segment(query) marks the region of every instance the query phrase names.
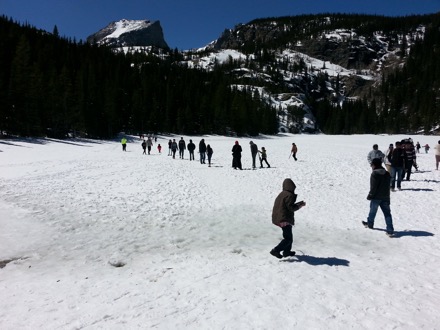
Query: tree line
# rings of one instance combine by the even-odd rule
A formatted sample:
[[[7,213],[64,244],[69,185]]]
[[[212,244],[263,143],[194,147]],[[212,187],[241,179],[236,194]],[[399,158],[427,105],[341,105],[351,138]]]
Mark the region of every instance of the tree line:
[[[116,53],[109,49],[61,37],[55,27],[53,33],[48,33],[26,24],[19,24],[3,16],[0,20],[0,123],[0,131],[23,136],[46,136],[63,137],[70,134],[99,138],[113,137],[120,131],[136,134],[140,132],[171,132],[185,134],[226,134],[231,133],[240,135],[273,134],[277,132],[276,111],[250,91],[233,88],[233,81],[219,69],[209,72],[192,69],[179,65],[180,54],[170,51],[160,58],[157,54],[133,53]]]

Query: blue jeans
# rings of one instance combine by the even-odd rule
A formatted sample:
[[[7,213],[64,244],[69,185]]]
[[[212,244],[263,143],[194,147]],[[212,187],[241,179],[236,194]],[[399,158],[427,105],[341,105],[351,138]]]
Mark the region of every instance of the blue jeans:
[[[394,189],[396,185],[396,174],[397,176],[397,188],[401,189],[401,184],[403,173],[403,167],[393,167],[392,165],[391,170],[391,188]]]
[[[206,153],[204,152],[200,152],[200,163],[202,164],[206,163],[205,162]]]
[[[370,211],[367,219],[370,226],[373,227],[374,225],[375,216],[376,216],[378,208],[380,207],[385,217],[386,229],[388,233],[393,233],[394,231],[391,212],[390,207],[390,202],[388,201],[374,199],[370,201]]]

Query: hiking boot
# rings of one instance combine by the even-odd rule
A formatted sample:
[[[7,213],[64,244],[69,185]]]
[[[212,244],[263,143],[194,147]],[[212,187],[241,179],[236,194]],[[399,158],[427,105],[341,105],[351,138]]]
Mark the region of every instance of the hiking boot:
[[[282,256],[279,251],[277,251],[274,249],[273,248],[270,252],[271,255],[279,259],[283,258],[282,257]]]
[[[283,251],[283,256],[284,258],[288,257],[295,256],[296,252],[294,251],[285,251],[284,253]]]
[[[362,221],[362,223],[366,228],[373,229],[374,227],[374,226],[365,221]]]

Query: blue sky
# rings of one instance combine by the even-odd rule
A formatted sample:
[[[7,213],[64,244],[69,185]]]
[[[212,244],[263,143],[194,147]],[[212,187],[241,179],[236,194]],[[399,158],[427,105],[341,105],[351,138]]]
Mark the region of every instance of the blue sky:
[[[51,32],[56,24],[60,35],[84,40],[90,35],[114,21],[122,19],[138,19],[159,20],[163,29],[165,39],[169,46],[181,50],[201,47],[218,38],[225,29],[233,28],[236,24],[245,23],[257,18],[288,16],[304,14],[329,13],[361,13],[391,16],[403,16],[413,14],[435,13],[440,11],[440,0],[226,0],[220,1],[196,0],[48,0],[0,0],[0,14],[4,15],[22,23],[27,22],[31,25]]]

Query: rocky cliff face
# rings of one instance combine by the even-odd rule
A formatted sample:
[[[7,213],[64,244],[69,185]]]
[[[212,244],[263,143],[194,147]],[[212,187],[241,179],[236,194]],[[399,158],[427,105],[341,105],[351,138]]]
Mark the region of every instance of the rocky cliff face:
[[[137,20],[127,20],[125,19],[120,21],[110,23],[109,25],[97,32],[91,35],[87,38],[87,42],[90,43],[109,46],[113,48],[118,47],[145,46],[153,46],[161,48],[168,48],[168,46],[164,39],[162,28],[159,21]]]

